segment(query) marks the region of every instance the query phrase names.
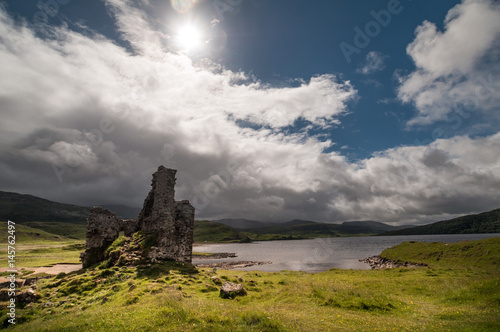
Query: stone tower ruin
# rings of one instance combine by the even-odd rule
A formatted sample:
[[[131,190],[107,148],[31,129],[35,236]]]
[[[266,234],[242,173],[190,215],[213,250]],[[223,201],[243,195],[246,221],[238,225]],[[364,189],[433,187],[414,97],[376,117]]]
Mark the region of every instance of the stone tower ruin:
[[[191,263],[192,257],[192,251],[195,208],[187,201],[175,201],[174,196],[175,192],[176,170],[170,169],[160,166],[153,175],[152,188],[145,200],[142,210],[139,215],[138,220],[121,220],[111,211],[98,207],[93,208],[88,219],[86,238],[86,251],[80,255],[84,268],[100,262],[106,259],[106,251],[110,245],[123,231],[125,236],[130,236],[137,232],[141,232],[154,240],[155,245],[148,250],[147,259],[154,262],[158,260],[172,260]]]

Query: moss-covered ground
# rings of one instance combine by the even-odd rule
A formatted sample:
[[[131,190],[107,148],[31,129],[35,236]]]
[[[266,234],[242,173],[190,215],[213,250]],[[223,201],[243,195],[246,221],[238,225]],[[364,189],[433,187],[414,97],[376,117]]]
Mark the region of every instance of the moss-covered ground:
[[[16,326],[9,326],[4,305],[1,311],[4,327],[16,331],[496,331],[500,330],[500,238],[446,245],[438,244],[404,243],[384,252],[382,256],[393,259],[418,263],[428,263],[428,267],[412,269],[404,268],[389,270],[333,270],[313,274],[285,271],[274,273],[231,271],[219,270],[216,275],[209,269],[197,269],[189,265],[171,262],[140,267],[119,267],[103,268],[106,264],[40,281],[36,290],[40,297],[38,301],[16,312],[18,318]],[[226,281],[242,283],[248,294],[231,300],[219,298],[220,285]]]

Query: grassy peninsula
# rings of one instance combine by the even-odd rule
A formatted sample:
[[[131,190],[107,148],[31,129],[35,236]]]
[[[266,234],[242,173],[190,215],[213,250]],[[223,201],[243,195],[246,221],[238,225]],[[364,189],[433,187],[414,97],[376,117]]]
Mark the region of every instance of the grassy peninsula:
[[[36,291],[39,295],[38,301],[17,311],[17,324],[7,328],[14,331],[235,331],[484,331],[498,331],[500,327],[500,237],[477,241],[468,241],[452,244],[406,242],[383,252],[380,256],[394,260],[426,263],[428,267],[362,271],[350,270],[334,270],[313,274],[294,272],[264,273],[260,272],[220,271],[216,274],[207,269],[197,269],[189,265],[170,262],[141,267],[118,267],[106,268],[105,264],[92,268],[39,281]],[[231,300],[219,298],[219,287],[225,280],[243,284],[248,294]],[[7,316],[3,305],[2,318]],[[9,326],[4,319],[4,327]]]

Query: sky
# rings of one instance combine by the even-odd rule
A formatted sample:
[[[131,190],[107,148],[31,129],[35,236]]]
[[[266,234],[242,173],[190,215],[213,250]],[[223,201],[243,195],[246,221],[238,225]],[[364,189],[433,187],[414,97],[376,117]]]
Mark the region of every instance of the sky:
[[[491,0],[436,1],[388,0],[335,1],[331,0],[44,0],[0,1],[0,190],[29,194],[61,202],[83,205],[121,204],[140,208],[150,188],[151,175],[161,164],[177,170],[176,199],[189,199],[196,209],[196,219],[242,218],[278,222],[299,219],[329,222],[372,219],[395,225],[420,224],[500,208],[500,2]]]

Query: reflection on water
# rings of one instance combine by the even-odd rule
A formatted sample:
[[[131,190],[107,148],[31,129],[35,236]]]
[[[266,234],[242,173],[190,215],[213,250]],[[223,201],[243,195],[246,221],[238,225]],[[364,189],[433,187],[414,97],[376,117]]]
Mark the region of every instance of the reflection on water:
[[[449,235],[415,235],[360,237],[326,238],[306,240],[275,241],[257,242],[245,244],[209,244],[194,247],[194,251],[215,253],[220,252],[232,252],[237,254],[237,258],[229,258],[217,260],[196,260],[195,263],[213,263],[223,261],[272,261],[273,264],[244,268],[243,270],[275,271],[288,270],[312,272],[319,272],[328,270],[332,268],[349,269],[370,269],[368,264],[359,262],[359,259],[380,254],[384,250],[405,241],[436,242],[457,242],[465,240],[475,240],[500,236],[500,234],[453,234]]]

